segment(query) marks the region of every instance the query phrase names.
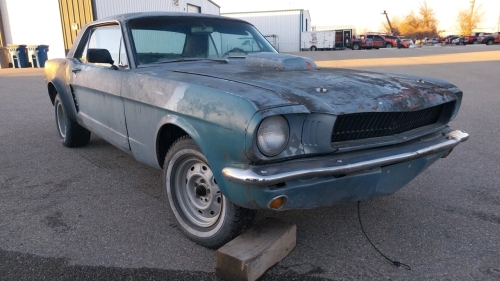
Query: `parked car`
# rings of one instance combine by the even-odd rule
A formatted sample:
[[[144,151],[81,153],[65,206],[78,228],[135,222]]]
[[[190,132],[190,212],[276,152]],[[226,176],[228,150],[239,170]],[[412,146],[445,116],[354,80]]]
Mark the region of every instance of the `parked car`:
[[[425,45],[434,45],[438,43],[438,38],[429,38],[425,37],[423,41]]]
[[[414,40],[408,39],[401,39],[401,43],[404,48],[414,48],[418,46],[412,41]]]
[[[464,41],[464,37],[457,37],[453,39],[451,43],[451,44],[458,45],[465,45]]]
[[[458,39],[456,38],[460,38],[457,36],[450,36],[446,38],[444,42],[449,45],[450,44],[452,44],[453,40]]]
[[[478,36],[472,35],[468,36],[465,36],[464,39],[464,45],[473,44],[478,44]]]
[[[365,34],[353,39],[351,43],[351,49],[353,50],[370,49],[375,49],[384,48],[390,43],[385,40],[385,38],[380,35],[370,34]]]
[[[382,36],[385,40],[386,41],[385,46],[386,48],[401,47],[401,40],[396,36],[386,35],[382,35]]]
[[[455,38],[459,36],[456,35],[448,35],[445,37],[441,37],[438,39],[438,43],[442,43],[444,42],[446,44],[451,44],[451,40],[454,40],[451,38]]]
[[[450,128],[447,124],[458,114],[463,94],[457,87],[447,82],[431,78],[333,68],[318,68],[314,61],[306,58],[278,53],[253,25],[238,19],[198,14],[153,12],[118,15],[90,23],[81,29],[66,58],[47,60],[45,74],[49,99],[54,106],[57,131],[64,147],[76,147],[89,144],[91,134],[97,135],[145,164],[162,170],[167,204],[180,230],[193,241],[210,248],[218,248],[250,226],[254,219],[256,210],[283,210],[312,208],[369,199],[394,193],[439,159],[448,156],[455,147],[468,138],[468,134]],[[242,40],[251,40],[252,47],[242,50]]]
[[[489,45],[496,44],[500,43],[500,33],[497,32],[492,34],[479,36],[478,39],[478,43]]]

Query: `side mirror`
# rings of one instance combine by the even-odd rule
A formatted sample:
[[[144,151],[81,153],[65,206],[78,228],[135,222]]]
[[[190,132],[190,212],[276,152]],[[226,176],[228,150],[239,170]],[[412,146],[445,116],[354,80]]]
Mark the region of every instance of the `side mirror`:
[[[106,49],[90,49],[90,47],[87,51],[87,61],[90,63],[107,63],[113,65],[114,62],[109,51]]]

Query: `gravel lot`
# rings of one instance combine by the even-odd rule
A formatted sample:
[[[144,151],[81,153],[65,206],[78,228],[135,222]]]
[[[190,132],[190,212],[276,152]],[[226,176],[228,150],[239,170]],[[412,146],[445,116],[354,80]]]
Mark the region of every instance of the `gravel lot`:
[[[500,280],[500,46],[477,46],[355,51],[307,52],[299,53],[317,61],[320,66],[342,67],[436,77],[452,82],[465,92],[461,112],[450,126],[470,133],[470,139],[458,147],[448,158],[440,160],[396,194],[361,203],[361,214],[365,230],[377,247],[387,256],[410,265],[411,271],[393,266],[377,253],[362,234],[357,215],[357,203],[352,203],[314,210],[259,213],[259,219],[270,216],[295,223],[297,227],[297,246],[290,255],[264,275],[263,280]],[[159,171],[146,166],[97,137],[93,136],[89,145],[74,150],[61,146],[56,130],[53,108],[48,97],[41,69],[0,69],[0,280],[215,280],[215,252],[192,243],[177,229],[166,207]]]

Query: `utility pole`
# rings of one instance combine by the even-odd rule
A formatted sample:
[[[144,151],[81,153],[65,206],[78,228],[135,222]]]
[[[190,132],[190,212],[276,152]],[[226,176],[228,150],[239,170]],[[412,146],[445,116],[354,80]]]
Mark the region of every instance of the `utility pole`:
[[[384,10],[383,13],[380,14],[385,15],[390,28],[390,30],[393,36],[394,34],[395,36],[394,32],[394,28],[393,30],[392,26],[388,17],[388,12],[387,14],[386,10]]]
[[[473,21],[474,14],[475,0],[472,0],[470,1],[471,5],[470,12],[467,25],[467,34],[472,34],[473,25],[472,21]]]

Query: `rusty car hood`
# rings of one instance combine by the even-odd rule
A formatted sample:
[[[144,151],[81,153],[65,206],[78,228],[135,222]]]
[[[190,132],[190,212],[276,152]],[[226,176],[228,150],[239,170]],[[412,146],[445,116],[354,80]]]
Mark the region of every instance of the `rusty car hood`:
[[[242,59],[233,59],[226,63],[211,61],[198,61],[173,63],[137,69],[136,73],[159,77],[216,89],[240,96],[253,102],[258,110],[293,105],[304,105],[309,111],[314,113],[343,114],[358,112],[374,112],[411,111],[429,107],[455,100],[461,92],[455,86],[444,81],[428,78],[345,69],[329,68],[286,71],[282,69],[275,69],[249,65]]]

